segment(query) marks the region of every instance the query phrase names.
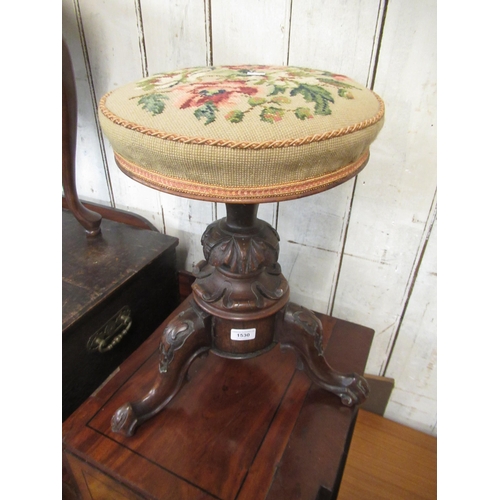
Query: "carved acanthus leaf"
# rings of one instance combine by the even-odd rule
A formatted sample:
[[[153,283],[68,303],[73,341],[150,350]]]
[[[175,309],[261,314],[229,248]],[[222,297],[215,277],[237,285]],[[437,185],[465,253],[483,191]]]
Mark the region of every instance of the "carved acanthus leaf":
[[[322,336],[323,329],[321,321],[310,310],[301,307],[293,313],[293,320],[298,324],[310,335],[314,338],[314,343],[317,350],[320,355],[323,355]]]
[[[252,273],[262,268],[275,265],[278,259],[279,251],[279,239],[275,230],[268,223],[263,223],[258,232],[254,234],[246,234],[230,233],[221,229],[218,221],[208,227],[202,238],[204,255],[209,264],[215,267],[220,267],[232,273],[239,274],[247,274]]]
[[[181,313],[171,321],[165,329],[162,335],[162,340],[159,347],[160,353],[159,372],[166,373],[176,351],[180,349],[185,343],[189,336],[198,329],[202,328],[207,314],[194,303],[190,307]]]

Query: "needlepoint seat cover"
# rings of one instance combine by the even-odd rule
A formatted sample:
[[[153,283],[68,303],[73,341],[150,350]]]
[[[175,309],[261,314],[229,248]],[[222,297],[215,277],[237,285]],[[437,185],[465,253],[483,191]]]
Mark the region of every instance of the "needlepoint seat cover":
[[[140,182],[156,189],[190,198],[231,203],[257,203],[292,199],[329,189],[353,176],[363,168],[368,159],[369,147],[383,126],[384,103],[375,93],[345,76],[326,71],[294,67],[247,65],[189,68],[152,76],[118,88],[103,96],[99,105],[99,116],[102,127],[113,148],[117,164],[126,174]]]

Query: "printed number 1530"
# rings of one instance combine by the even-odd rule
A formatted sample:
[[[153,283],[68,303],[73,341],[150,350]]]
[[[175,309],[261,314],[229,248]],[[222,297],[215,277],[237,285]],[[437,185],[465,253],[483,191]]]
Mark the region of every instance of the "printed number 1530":
[[[231,329],[231,340],[233,340],[242,341],[255,339],[256,334],[256,330],[257,329],[254,328],[250,329]]]

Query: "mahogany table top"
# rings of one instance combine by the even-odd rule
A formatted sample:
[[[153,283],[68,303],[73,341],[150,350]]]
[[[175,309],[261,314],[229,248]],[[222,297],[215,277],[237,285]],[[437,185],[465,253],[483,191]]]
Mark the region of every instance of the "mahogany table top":
[[[135,399],[150,387],[157,370],[159,338],[169,318],[63,425],[63,447],[74,474],[86,474],[70,463],[82,460],[132,493],[129,498],[174,499],[310,499],[334,497],[338,489],[358,409],[343,406],[337,397],[313,385],[305,374],[297,370],[293,353],[276,348],[256,358],[245,360],[224,359],[212,354],[194,362],[189,373],[189,381],[165,409],[141,426],[133,437],[125,437],[111,432],[110,421],[115,410],[124,403]],[[331,366],[338,371],[363,373],[373,336],[373,330],[338,319],[318,314],[323,324],[325,355]]]

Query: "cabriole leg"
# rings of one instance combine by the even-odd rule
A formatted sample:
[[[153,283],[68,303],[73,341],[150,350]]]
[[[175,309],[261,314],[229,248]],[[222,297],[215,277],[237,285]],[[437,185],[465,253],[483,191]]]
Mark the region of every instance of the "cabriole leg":
[[[340,397],[343,404],[347,406],[353,406],[364,402],[369,392],[369,388],[365,379],[356,373],[348,374],[341,374],[332,369],[323,356],[322,345],[322,325],[320,321],[311,311],[296,304],[289,302],[277,317],[277,338],[282,348],[290,348],[297,354],[299,368],[304,370],[314,383]]]
[[[155,415],[165,407],[179,391],[184,383],[189,366],[197,357],[211,348],[210,315],[202,310],[192,300],[187,302],[184,309],[171,321],[163,332],[160,344],[160,353],[159,370],[154,385],[142,399],[122,405],[113,415],[111,423],[113,432],[121,433],[128,436],[132,436],[138,426]]]

